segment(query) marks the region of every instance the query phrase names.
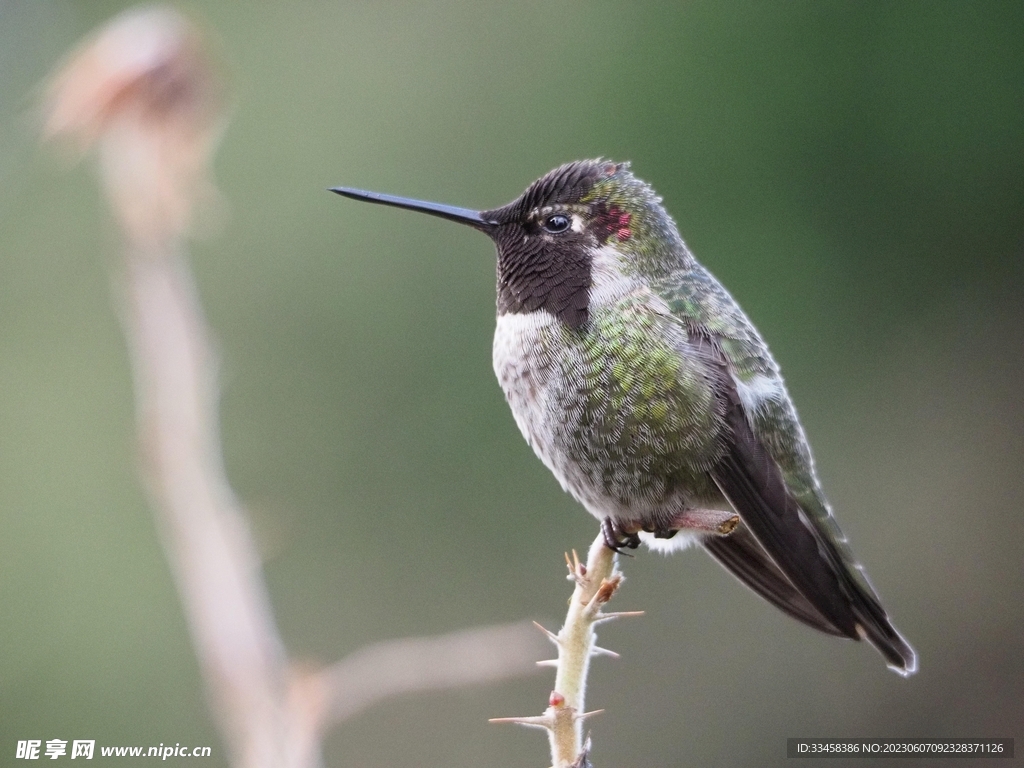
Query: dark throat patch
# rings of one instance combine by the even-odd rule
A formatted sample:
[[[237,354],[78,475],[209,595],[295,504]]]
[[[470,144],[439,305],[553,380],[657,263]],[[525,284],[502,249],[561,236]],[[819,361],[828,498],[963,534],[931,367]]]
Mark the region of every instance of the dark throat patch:
[[[523,226],[511,225],[495,239],[498,249],[497,284],[497,302],[499,314],[513,313],[518,314],[545,310],[570,327],[577,330],[588,323],[589,296],[591,281],[591,259],[583,237],[564,237],[551,240],[539,235],[525,232]]]
[[[580,203],[597,182],[618,172],[622,166],[603,160],[588,160],[567,163],[534,182],[520,197],[502,208],[484,214],[500,223],[498,229],[490,233],[498,248],[498,313],[524,313],[545,310],[571,328],[579,329],[587,324],[591,276],[592,249],[612,236],[629,237],[629,217],[621,211],[602,206],[598,212],[602,218],[596,233],[588,227],[582,232],[560,230],[556,235],[543,230],[541,221],[531,216],[544,209],[563,213]]]

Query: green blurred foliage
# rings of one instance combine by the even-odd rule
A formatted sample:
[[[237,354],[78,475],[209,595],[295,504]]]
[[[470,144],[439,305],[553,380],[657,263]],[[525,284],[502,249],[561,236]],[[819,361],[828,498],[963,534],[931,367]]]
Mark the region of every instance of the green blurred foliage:
[[[187,4],[212,31],[230,66],[236,105],[216,166],[229,209],[220,233],[192,248],[200,291],[223,352],[223,439],[231,481],[250,507],[266,554],[266,574],[282,633],[295,657],[324,663],[375,640],[528,617],[555,623],[566,605],[561,552],[590,542],[596,524],[563,493],[521,440],[490,371],[494,257],[486,238],[439,221],[341,201],[324,190],[341,183],[482,208],[502,204],[555,164],[588,155],[626,159],[659,190],[693,249],[749,311],[782,363],[840,520],[899,625],[921,653],[921,673],[907,681],[889,673],[871,649],[817,635],[770,609],[699,553],[628,560],[620,608],[645,608],[646,617],[606,628],[602,641],[624,657],[595,665],[588,703],[608,713],[592,723],[597,765],[783,765],[786,736],[1013,736],[1024,739],[1024,569],[1022,565],[1024,142],[1024,5],[1018,2],[367,3],[269,2]],[[0,754],[12,756],[16,739],[93,738],[104,744],[218,744],[171,579],[137,476],[129,369],[109,290],[118,265],[117,239],[89,169],[67,170],[52,152],[37,150],[32,107],[39,83],[72,43],[128,3],[8,0],[0,4],[0,642]],[[545,744],[533,733],[487,725],[484,717],[540,712],[551,681],[543,675],[520,682],[403,699],[337,728],[325,746],[328,765],[546,765]]]

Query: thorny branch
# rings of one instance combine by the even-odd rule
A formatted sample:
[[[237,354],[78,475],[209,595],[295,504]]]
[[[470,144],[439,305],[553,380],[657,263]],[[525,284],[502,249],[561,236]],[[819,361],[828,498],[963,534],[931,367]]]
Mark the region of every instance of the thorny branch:
[[[583,721],[601,711],[584,712],[584,700],[587,677],[591,658],[600,655],[618,656],[613,652],[597,646],[595,628],[598,624],[622,617],[642,615],[643,611],[633,612],[606,613],[601,610],[612,598],[625,578],[617,569],[615,553],[606,546],[603,534],[599,534],[591,546],[586,564],[580,562],[575,551],[566,558],[570,578],[575,584],[564,625],[557,635],[537,625],[557,647],[559,658],[539,664],[556,667],[555,685],[549,697],[548,706],[542,716],[497,718],[491,722],[506,722],[547,729],[549,736],[553,768],[571,768],[588,765],[589,743],[583,740]]]

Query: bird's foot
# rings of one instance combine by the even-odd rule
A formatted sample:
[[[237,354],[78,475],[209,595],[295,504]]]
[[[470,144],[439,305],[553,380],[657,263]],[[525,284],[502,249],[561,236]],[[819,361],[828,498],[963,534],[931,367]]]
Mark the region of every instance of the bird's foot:
[[[608,516],[601,521],[601,529],[605,544],[608,548],[619,554],[629,554],[624,552],[622,548],[635,549],[640,545],[640,538],[635,530],[628,530],[618,521]]]

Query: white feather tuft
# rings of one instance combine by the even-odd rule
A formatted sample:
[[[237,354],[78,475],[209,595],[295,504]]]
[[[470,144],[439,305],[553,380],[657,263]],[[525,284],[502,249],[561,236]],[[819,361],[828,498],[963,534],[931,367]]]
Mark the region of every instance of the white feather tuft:
[[[652,551],[667,555],[684,550],[700,542],[701,535],[679,531],[672,539],[656,538],[652,533],[642,532],[638,533],[642,542]]]
[[[756,413],[766,401],[778,400],[783,396],[784,390],[782,380],[777,376],[769,376],[762,374],[756,374],[748,382],[744,382],[734,375],[733,377],[740,399],[747,414],[751,416]]]

